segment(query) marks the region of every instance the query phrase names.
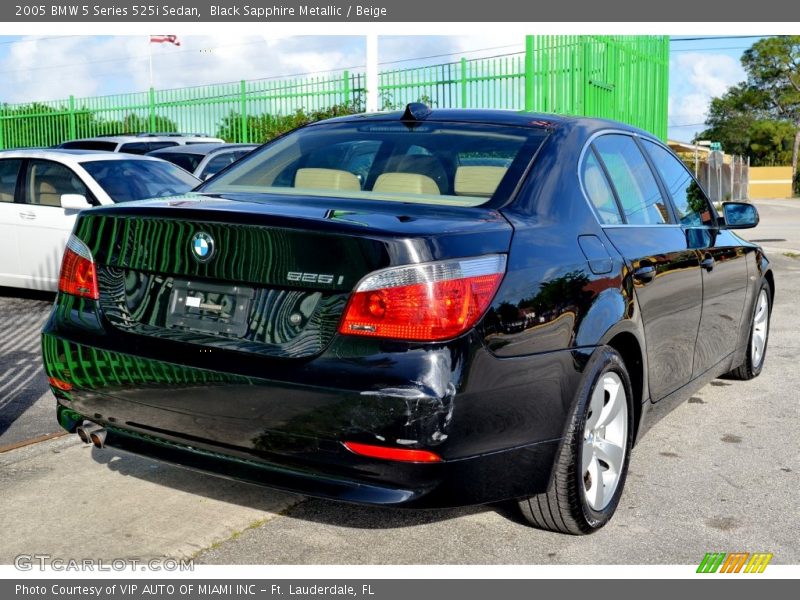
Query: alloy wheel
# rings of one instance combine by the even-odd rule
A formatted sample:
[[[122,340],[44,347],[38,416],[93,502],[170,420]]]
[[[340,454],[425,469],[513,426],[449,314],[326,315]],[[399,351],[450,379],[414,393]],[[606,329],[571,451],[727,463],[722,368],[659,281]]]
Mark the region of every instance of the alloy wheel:
[[[597,383],[592,394],[585,424],[581,460],[583,484],[587,503],[592,509],[599,511],[605,508],[611,500],[618,485],[625,460],[628,420],[628,407],[625,387],[617,373],[610,371],[605,373]]]

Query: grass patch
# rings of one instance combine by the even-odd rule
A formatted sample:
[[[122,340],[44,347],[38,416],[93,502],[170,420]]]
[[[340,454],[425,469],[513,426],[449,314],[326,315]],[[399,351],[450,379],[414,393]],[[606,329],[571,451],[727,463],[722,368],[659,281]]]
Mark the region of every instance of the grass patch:
[[[795,259],[800,258],[800,253],[792,252],[784,252],[783,255],[790,258]]]

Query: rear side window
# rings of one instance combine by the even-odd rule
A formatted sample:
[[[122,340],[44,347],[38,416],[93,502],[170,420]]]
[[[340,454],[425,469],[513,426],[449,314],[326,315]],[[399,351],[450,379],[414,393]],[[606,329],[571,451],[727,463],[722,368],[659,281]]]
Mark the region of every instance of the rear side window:
[[[639,148],[631,137],[624,135],[608,134],[600,137],[594,142],[594,146],[607,170],[624,212],[625,220],[628,224],[639,225],[663,224],[669,221],[667,209],[654,175]]]
[[[22,161],[18,159],[8,159],[6,160],[0,160],[0,202],[14,202],[17,177]]]
[[[604,173],[593,151],[590,150],[587,154],[582,167],[581,177],[587,196],[594,206],[602,224],[619,224],[623,222],[612,190]]]
[[[713,220],[708,201],[703,191],[682,162],[661,146],[647,140],[643,140],[644,145],[651,157],[661,178],[671,197],[679,220],[681,224],[691,226],[702,226],[711,225]]]
[[[172,163],[182,168],[191,173],[196,169],[203,157],[202,155],[186,153],[172,152],[164,153],[153,154],[152,156]]]
[[[143,155],[149,152],[163,148],[180,145],[176,142],[171,142],[165,141],[163,142],[134,142],[123,144],[120,149],[120,152],[141,155]]]
[[[117,146],[116,142],[93,140],[79,140],[81,141],[64,142],[60,147],[64,149],[94,150],[114,152]]]

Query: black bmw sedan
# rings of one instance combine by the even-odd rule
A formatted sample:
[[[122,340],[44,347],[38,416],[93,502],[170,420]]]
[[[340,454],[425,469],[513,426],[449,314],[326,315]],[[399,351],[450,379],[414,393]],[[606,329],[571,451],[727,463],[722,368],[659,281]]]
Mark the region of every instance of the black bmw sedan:
[[[435,110],[413,103],[404,112],[349,116],[302,127],[266,145],[187,195],[102,208],[81,213],[64,257],[56,303],[42,334],[44,361],[62,427],[99,447],[109,446],[233,478],[343,501],[422,507],[463,505],[515,499],[533,526],[573,534],[590,533],[607,523],[620,501],[633,445],[655,421],[714,377],[750,379],[763,369],[775,282],[763,251],[731,231],[757,225],[758,215],[750,203],[725,203],[719,215],[684,164],[654,136],[616,122],[491,110]]]

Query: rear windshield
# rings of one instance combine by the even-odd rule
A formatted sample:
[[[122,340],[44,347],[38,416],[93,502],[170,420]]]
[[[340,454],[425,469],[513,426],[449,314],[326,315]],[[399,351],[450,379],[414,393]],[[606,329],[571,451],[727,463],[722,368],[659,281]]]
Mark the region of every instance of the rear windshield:
[[[193,173],[204,156],[199,154],[192,154],[184,152],[161,152],[161,151],[151,156],[173,163],[191,173]]]
[[[80,163],[82,167],[93,177],[114,202],[123,202],[183,194],[192,190],[200,181],[182,169],[168,162],[143,159],[132,160],[100,160]]]
[[[116,142],[92,140],[82,140],[78,141],[66,142],[60,145],[60,148],[67,149],[94,150],[113,152],[117,146]]]
[[[516,186],[531,159],[547,134],[546,129],[479,124],[428,122],[413,125],[395,121],[374,121],[316,125],[298,130],[254,152],[197,190],[207,193],[271,193],[341,197],[459,206],[479,206],[495,196],[509,195]]]

